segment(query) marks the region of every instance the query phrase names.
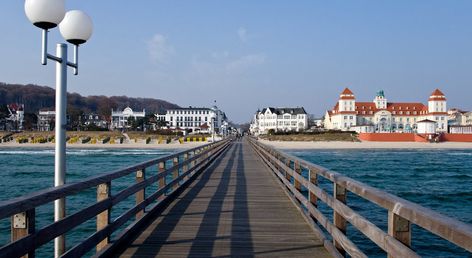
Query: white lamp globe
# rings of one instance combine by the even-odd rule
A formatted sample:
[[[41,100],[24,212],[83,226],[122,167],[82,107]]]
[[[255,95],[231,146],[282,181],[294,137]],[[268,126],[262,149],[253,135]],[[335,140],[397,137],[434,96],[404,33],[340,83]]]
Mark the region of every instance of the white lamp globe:
[[[60,23],[64,17],[65,13],[65,4],[64,0],[25,0],[25,12],[27,17],[34,25],[43,29],[48,29],[56,27]]]
[[[91,18],[85,13],[79,10],[73,10],[66,13],[64,18],[60,24],[59,23],[59,28],[60,32],[65,40],[72,44],[77,45],[85,43],[91,36],[93,31],[93,24]]]

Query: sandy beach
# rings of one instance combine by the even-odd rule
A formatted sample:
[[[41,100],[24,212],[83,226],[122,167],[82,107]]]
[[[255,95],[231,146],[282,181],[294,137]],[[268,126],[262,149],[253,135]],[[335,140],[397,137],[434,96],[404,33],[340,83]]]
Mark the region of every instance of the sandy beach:
[[[260,142],[279,149],[472,149],[472,142],[450,142],[432,143],[410,142],[370,142],[366,141],[360,142],[343,142],[339,141],[325,142],[306,142],[284,141],[274,141],[260,140]]]
[[[189,149],[203,145],[209,142],[183,142],[185,143],[155,144],[134,143],[116,144],[82,144],[78,143],[72,144],[67,144],[67,148],[73,148],[84,149],[88,148],[103,149],[156,149]],[[24,143],[20,144],[16,142],[9,142],[7,143],[0,143],[0,148],[54,148],[54,143],[45,143],[41,144],[37,143],[34,144],[30,143]]]

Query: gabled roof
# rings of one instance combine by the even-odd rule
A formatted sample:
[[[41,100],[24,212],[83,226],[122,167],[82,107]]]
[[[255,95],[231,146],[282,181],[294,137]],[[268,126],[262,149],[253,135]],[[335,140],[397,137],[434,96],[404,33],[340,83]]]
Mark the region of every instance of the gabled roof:
[[[303,107],[289,108],[275,108],[270,107],[262,109],[261,113],[264,114],[265,114],[267,110],[270,110],[271,113],[279,115],[286,114],[298,115],[299,114],[307,114]]]
[[[445,96],[444,93],[442,93],[439,89],[435,89],[431,95],[432,96]]]
[[[354,94],[350,89],[346,87],[341,94],[350,95],[354,95]]]
[[[437,122],[432,120],[426,119],[422,120],[421,120],[416,123],[437,123]]]

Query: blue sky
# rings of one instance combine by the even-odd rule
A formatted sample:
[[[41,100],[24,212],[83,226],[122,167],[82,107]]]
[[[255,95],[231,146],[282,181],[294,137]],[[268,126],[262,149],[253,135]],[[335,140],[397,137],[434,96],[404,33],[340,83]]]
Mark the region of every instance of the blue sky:
[[[93,18],[95,29],[92,38],[80,49],[80,76],[69,75],[68,91],[88,95],[122,95],[163,99],[184,106],[210,106],[214,99],[234,122],[248,122],[256,109],[265,107],[302,106],[310,113],[320,116],[334,105],[343,87],[349,87],[360,101],[371,101],[377,90],[383,89],[389,101],[405,102],[414,101],[426,102],[429,95],[435,88],[440,88],[448,99],[448,106],[472,110],[472,1],[462,0],[440,1],[426,0],[288,1],[265,0],[255,1],[219,1],[215,0],[181,1],[66,0],[67,9],[82,9]],[[0,30],[4,32],[0,42],[0,81],[11,83],[31,83],[55,87],[55,68],[53,62],[44,67],[40,65],[40,31],[31,25],[25,16],[22,0],[1,0],[0,5]],[[63,41],[56,28],[51,33],[49,52],[55,52],[55,44]]]

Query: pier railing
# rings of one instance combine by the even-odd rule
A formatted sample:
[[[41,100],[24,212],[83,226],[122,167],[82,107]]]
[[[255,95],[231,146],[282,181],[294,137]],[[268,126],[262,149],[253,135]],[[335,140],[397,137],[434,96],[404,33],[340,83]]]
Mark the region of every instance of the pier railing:
[[[325,247],[335,256],[344,256],[346,253],[353,257],[367,257],[349,238],[346,232],[348,222],[388,254],[389,257],[419,257],[418,253],[411,249],[412,234],[411,227],[415,224],[432,233],[472,253],[472,226],[441,214],[350,178],[338,173],[277,150],[259,142],[254,139],[249,139],[255,150],[287,189],[289,194],[301,205],[301,209],[320,238],[324,240]],[[387,210],[388,214],[386,218],[388,231],[384,231],[351,208],[347,199],[347,191],[360,197]],[[321,176],[333,183],[333,195],[318,186],[318,180]],[[322,202],[332,209],[333,213],[332,222],[317,208],[319,202]],[[332,241],[327,239],[320,226],[331,236]],[[302,176],[302,170],[308,173],[307,177]],[[308,194],[303,194],[302,190],[306,190]]]
[[[7,201],[0,202],[0,219],[11,218],[11,242],[0,248],[0,257],[18,257],[23,256],[34,257],[36,249],[58,237],[63,235],[89,220],[96,218],[96,231],[79,243],[67,250],[62,250],[62,257],[76,257],[84,255],[96,247],[97,255],[107,256],[115,250],[141,226],[145,224],[148,220],[185,187],[196,174],[204,168],[228,147],[231,140],[227,139],[145,162],[137,165],[109,173],[91,177],[82,181],[57,187],[53,187]],[[35,214],[37,207],[53,202],[58,199],[69,197],[96,187],[97,202],[42,228],[37,228]],[[115,206],[135,194],[135,203],[115,219],[111,220],[111,209]],[[135,174],[135,182],[130,182],[129,186],[115,194],[111,194],[112,181]],[[158,189],[151,193],[145,191],[152,186]],[[120,231],[120,227],[131,221],[131,225]],[[116,232],[117,236],[111,239],[111,235]],[[8,232],[0,232],[2,235]]]

